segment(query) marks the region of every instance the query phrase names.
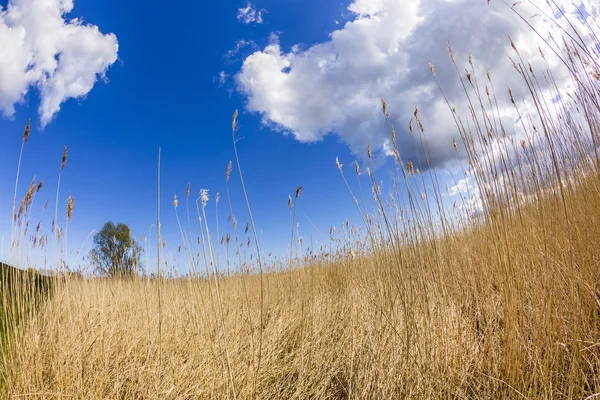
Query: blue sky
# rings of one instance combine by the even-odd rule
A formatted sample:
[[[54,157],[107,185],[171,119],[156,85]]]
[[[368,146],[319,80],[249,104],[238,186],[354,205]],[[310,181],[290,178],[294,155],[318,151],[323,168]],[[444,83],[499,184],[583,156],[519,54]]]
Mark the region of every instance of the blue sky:
[[[243,101],[229,82],[223,86],[218,79],[221,70],[234,71],[241,65],[241,53],[233,59],[225,57],[239,39],[252,38],[258,43],[267,44],[271,32],[284,29],[291,42],[323,40],[341,16],[342,6],[322,7],[317,19],[300,1],[262,3],[267,10],[263,24],[246,24],[236,19],[237,11],[246,4],[235,2],[190,3],[185,6],[163,7],[157,1],[155,6],[140,7],[135,2],[78,0],[68,18],[82,17],[86,23],[97,25],[103,33],[115,33],[119,44],[118,59],[107,72],[105,82],[99,81],[85,98],[67,100],[50,123],[42,128],[37,111],[41,97],[36,89],[29,90],[13,116],[1,118],[0,179],[0,222],[2,234],[8,236],[14,179],[23,129],[28,118],[32,118],[32,134],[25,148],[18,199],[23,196],[33,175],[46,182],[36,201],[39,210],[47,197],[53,204],[63,145],[68,147],[69,159],[61,181],[60,213],[64,214],[66,198],[70,192],[77,200],[68,242],[78,249],[89,232],[110,220],[128,223],[138,237],[156,223],[156,175],[158,146],[162,147],[163,232],[170,246],[177,246],[179,239],[172,204],[173,194],[177,192],[182,203],[188,181],[192,183],[192,197],[202,188],[210,189],[211,199],[221,191],[221,230],[226,229],[225,169],[233,154],[230,126],[233,110],[240,108],[241,140],[238,145],[247,186],[258,226],[263,233],[263,244],[269,251],[283,251],[291,238],[287,196],[302,184],[304,188],[299,204],[299,213],[305,213],[324,230],[352,215],[352,202],[346,194],[334,162],[336,156],[350,156],[349,149],[334,137],[317,144],[300,144],[290,135],[277,134],[262,126],[259,119],[243,111]],[[231,182],[234,210],[241,226],[248,220],[235,170]],[[207,213],[215,215],[212,200]],[[298,218],[301,225],[308,225],[305,218]]]
[[[47,197],[53,202],[63,146],[68,146],[69,157],[60,188],[60,210],[63,215],[69,192],[77,199],[68,239],[71,249],[81,247],[89,233],[109,220],[128,223],[137,237],[156,223],[156,168],[158,147],[162,148],[163,232],[172,250],[180,241],[171,200],[176,192],[182,204],[187,183],[191,181],[193,197],[202,187],[211,190],[209,214],[214,216],[214,194],[221,192],[221,234],[226,230],[225,169],[233,154],[230,128],[232,111],[240,109],[238,149],[253,211],[265,251],[283,252],[291,237],[287,195],[303,185],[298,209],[300,232],[305,241],[319,236],[303,215],[307,214],[323,233],[348,218],[359,224],[354,205],[334,163],[337,156],[348,168],[355,159],[363,162],[369,142],[378,155],[379,177],[390,177],[389,138],[382,123],[380,98],[385,96],[399,132],[399,146],[404,151],[412,141],[406,127],[416,104],[420,104],[435,164],[446,184],[453,186],[448,173],[459,172],[452,147],[453,127],[426,65],[434,61],[440,82],[459,107],[464,104],[445,49],[449,39],[462,64],[470,50],[482,73],[489,68],[501,81],[509,83],[514,78],[506,58],[509,50],[507,34],[526,47],[534,39],[522,25],[499,5],[471,0],[444,2],[424,0],[405,5],[395,0],[320,1],[315,0],[191,2],[166,4],[152,0],[141,7],[137,2],[116,0],[0,0],[0,45],[5,46],[0,65],[0,233],[9,236],[14,179],[23,129],[30,118],[33,132],[25,148],[18,198],[22,198],[34,175],[46,185],[35,202],[38,212]],[[248,221],[236,171],[231,182],[234,212],[242,227]],[[407,149],[403,157],[415,156]],[[507,112],[507,120],[516,120]],[[49,230],[48,217],[43,224]]]

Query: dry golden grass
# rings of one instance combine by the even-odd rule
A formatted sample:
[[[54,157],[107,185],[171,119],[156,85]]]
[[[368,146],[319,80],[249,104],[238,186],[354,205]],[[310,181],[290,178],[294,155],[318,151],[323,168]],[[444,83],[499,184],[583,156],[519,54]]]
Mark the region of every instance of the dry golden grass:
[[[549,198],[543,206],[548,216],[541,220],[537,207],[524,208],[523,222],[515,219],[503,224],[504,234],[490,226],[402,249],[400,261],[391,252],[319,263],[290,272],[266,274],[261,371],[255,383],[260,314],[259,284],[257,277],[235,277],[219,281],[234,387],[230,384],[213,285],[207,281],[164,281],[162,290],[162,365],[159,358],[157,282],[141,280],[100,280],[72,281],[59,291],[21,334],[9,366],[6,387],[9,397],[46,398],[233,398],[234,389],[237,398],[475,398],[581,398],[600,389],[598,380],[600,324],[597,292],[600,227],[600,200],[597,174],[572,190],[567,197],[570,225],[566,222],[559,198]]]
[[[301,186],[288,202],[292,223],[289,261],[270,264],[259,256],[251,273],[240,256],[242,271],[227,278],[219,275],[206,215],[207,191],[196,203],[201,235],[198,244],[208,261],[202,263],[192,253],[193,245],[179,223],[189,270],[207,268],[203,279],[104,279],[72,280],[61,283],[37,313],[29,312],[23,322],[13,324],[14,335],[0,350],[0,387],[7,398],[54,399],[320,398],[329,399],[372,398],[504,398],[591,399],[600,395],[600,80],[600,66],[574,42],[554,49],[566,61],[574,86],[569,102],[550,107],[535,74],[517,54],[515,66],[538,113],[523,120],[519,143],[505,135],[490,74],[480,83],[470,57],[465,79],[458,73],[469,100],[470,121],[464,121],[448,102],[460,139],[447,144],[456,150],[465,149],[469,165],[467,172],[479,190],[480,198],[464,199],[454,210],[445,203],[435,174],[420,172],[430,165],[425,123],[416,108],[410,126],[420,160],[402,159],[385,101],[381,106],[394,146],[394,191],[389,200],[380,193],[373,168],[354,166],[359,188],[354,189],[338,159],[336,163],[364,222],[364,233],[355,232],[349,225],[328,254],[302,254],[294,228]],[[360,179],[370,181],[374,211],[367,211]],[[233,239],[227,235],[227,246],[240,247],[236,220],[232,217]],[[519,116],[519,105],[510,88],[507,93]],[[231,120],[235,150],[237,115]],[[474,214],[470,200],[482,201]],[[233,168],[230,162],[225,175],[228,183]],[[244,181],[236,151],[236,159],[242,185]],[[252,218],[244,233],[252,229],[256,233]],[[185,205],[188,211],[189,185]]]

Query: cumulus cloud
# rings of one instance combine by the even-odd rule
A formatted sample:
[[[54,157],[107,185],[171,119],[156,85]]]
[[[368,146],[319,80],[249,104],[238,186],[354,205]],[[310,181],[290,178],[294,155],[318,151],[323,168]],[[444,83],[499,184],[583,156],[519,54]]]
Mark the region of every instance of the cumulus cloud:
[[[237,19],[245,24],[252,24],[250,23],[263,24],[263,16],[264,10],[257,10],[249,1],[246,6],[238,9]]]
[[[332,32],[327,41],[307,47],[293,46],[288,52],[276,41],[272,41],[263,49],[247,57],[236,76],[237,88],[246,98],[246,110],[260,115],[264,123],[303,142],[315,142],[330,134],[338,135],[356,154],[365,155],[367,144],[387,155],[391,151],[390,141],[382,114],[380,98],[386,99],[398,137],[398,146],[404,157],[411,156],[412,138],[407,128],[416,104],[420,107],[425,134],[435,166],[456,158],[451,140],[456,134],[451,113],[442,98],[428,68],[429,60],[435,65],[438,80],[452,104],[465,118],[468,106],[461,83],[448,55],[447,42],[451,42],[459,70],[464,79],[464,67],[469,67],[467,54],[471,53],[474,66],[473,76],[485,83],[486,71],[490,71],[498,92],[498,116],[510,131],[517,119],[506,90],[511,85],[518,101],[525,96],[523,85],[508,59],[509,55],[514,56],[507,35],[512,37],[523,58],[542,70],[548,67],[537,50],[538,37],[505,5],[497,1],[465,0],[418,0],[411,2],[392,0],[354,0],[348,8],[354,17],[341,28]],[[568,83],[568,74],[558,68],[558,62],[547,55],[548,63],[560,88]],[[561,37],[547,17],[539,16],[529,20],[542,32],[554,32],[556,39]],[[540,12],[530,4],[523,4],[519,10],[526,18]],[[577,8],[565,1],[562,8],[575,14]],[[597,9],[587,11],[597,16]]]
[[[61,104],[71,98],[82,98],[89,93],[99,78],[104,78],[106,71],[117,60],[118,44],[115,34],[102,34],[97,26],[86,24],[80,19],[65,20],[74,7],[73,0],[10,0],[6,9],[0,8],[0,108],[5,116],[12,117],[15,112],[15,105],[24,101],[26,95],[33,88],[37,88],[40,94],[39,117],[43,126],[47,124],[60,109]]]

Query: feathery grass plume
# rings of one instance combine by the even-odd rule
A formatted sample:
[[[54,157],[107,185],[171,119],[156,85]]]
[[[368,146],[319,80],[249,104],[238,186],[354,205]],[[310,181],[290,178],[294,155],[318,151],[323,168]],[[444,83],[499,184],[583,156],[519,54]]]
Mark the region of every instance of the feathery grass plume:
[[[361,175],[361,171],[358,163],[355,159],[355,167],[356,175],[359,176]]]
[[[420,118],[420,112],[418,104],[417,106],[416,104],[415,109],[413,115],[418,124],[421,133],[424,133],[424,128],[422,122]],[[412,118],[409,126],[411,129],[411,134],[412,132]]]
[[[455,59],[452,47],[450,41],[447,41],[447,49],[450,56],[452,62],[454,63],[455,61]]]
[[[458,146],[456,140],[455,136],[454,138],[453,136],[453,147],[456,153],[457,151],[458,153]]]
[[[292,207],[292,198],[290,193],[288,196],[288,201],[287,203],[290,210]]]
[[[189,199],[190,191],[191,187],[191,183],[189,181],[188,184],[186,188],[186,192],[185,193],[186,199]]]
[[[436,73],[435,71],[434,64],[432,64],[429,60],[428,62],[428,66],[431,73],[433,77],[436,77]]]
[[[343,164],[340,163],[338,158],[337,156],[335,161],[336,165],[340,172],[342,172],[342,170]]]
[[[67,222],[70,222],[72,218],[74,208],[75,204],[75,199],[69,194],[67,201]]]
[[[515,102],[513,95],[512,89],[509,86],[508,90],[510,97],[511,102],[514,106]]]
[[[220,194],[221,193],[217,192],[215,197],[215,201],[217,205],[218,205],[220,198]]]
[[[230,160],[227,166],[226,173],[226,182],[228,182],[230,178],[230,176],[232,169],[232,161]]]
[[[232,119],[232,131],[234,132],[238,130],[239,128],[237,121],[238,115],[239,114],[237,109],[236,109],[233,114]]]
[[[511,46],[514,51],[518,54],[519,54],[519,53],[515,45],[511,36],[509,34],[508,38]],[[517,4],[516,2],[515,4]]]
[[[177,196],[175,193],[173,203],[174,209],[177,209],[179,203],[177,197]],[[187,194],[187,191],[186,192]]]
[[[367,148],[367,154],[369,159],[372,160],[372,154],[371,147],[370,143],[368,143]]]
[[[61,165],[60,170],[62,171],[66,166],[68,155],[68,151],[66,146],[64,146],[62,159],[61,160]]]
[[[30,134],[30,124],[31,120],[28,120],[28,122],[24,131],[23,136],[23,143],[27,142],[28,139]]]
[[[295,194],[295,198],[299,198],[301,191],[303,187],[304,186],[299,186],[296,190]]]
[[[415,175],[415,171],[414,166],[412,160],[409,159],[407,163],[407,171],[410,175],[414,176]]]
[[[44,182],[44,180],[41,180],[38,185],[36,189],[36,193],[40,193],[38,192],[42,189]]]
[[[34,193],[36,188],[35,179],[31,181],[29,188],[25,196],[21,202],[20,205],[19,209],[18,214],[16,217],[16,219],[20,226],[20,220],[23,214],[24,214],[31,204]]]
[[[209,200],[208,193],[209,192],[208,189],[201,189],[200,192],[200,197],[203,209],[204,208],[205,208]]]

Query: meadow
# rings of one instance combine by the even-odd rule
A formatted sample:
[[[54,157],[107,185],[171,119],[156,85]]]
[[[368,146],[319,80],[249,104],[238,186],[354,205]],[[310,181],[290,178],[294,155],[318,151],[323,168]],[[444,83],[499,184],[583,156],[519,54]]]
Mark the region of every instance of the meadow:
[[[449,55],[455,66],[464,61],[468,69],[455,68],[470,105],[467,111],[447,107],[455,122],[456,140],[446,145],[466,151],[465,173],[473,183],[470,195],[449,206],[429,158],[426,121],[421,120],[418,106],[411,118],[410,131],[420,159],[403,159],[385,100],[380,104],[393,146],[394,178],[392,193],[382,193],[370,149],[365,149],[365,162],[347,167],[335,161],[360,216],[360,229],[348,222],[337,231],[318,234],[331,237],[331,247],[319,252],[305,251],[293,233],[286,258],[271,259],[256,248],[254,260],[245,259],[239,245],[249,237],[256,247],[256,227],[252,219],[244,234],[232,217],[234,261],[240,268],[228,274],[222,262],[218,266],[202,199],[196,203],[202,238],[197,248],[191,234],[182,229],[183,251],[191,274],[181,277],[58,280],[51,296],[33,308],[22,302],[17,308],[29,310],[9,324],[11,332],[0,354],[0,388],[6,398],[61,399],[311,398],[338,399],[363,398],[501,398],[594,399],[600,394],[600,54],[587,46],[584,37],[599,43],[591,28],[560,43],[545,43],[563,61],[573,83],[567,102],[553,103],[543,88],[552,87],[551,70],[535,71],[512,47],[515,72],[521,76],[531,110],[527,117],[521,109],[524,101],[488,74],[481,82],[470,59],[456,62],[450,46]],[[522,121],[518,137],[507,131],[497,104],[499,98],[508,98]],[[243,167],[237,158],[223,175],[238,174],[243,188]],[[292,233],[300,189],[289,200]],[[238,130],[237,111],[232,118],[233,147]],[[4,294],[3,307],[12,300]],[[428,66],[435,80],[435,65]],[[250,217],[252,202],[246,198]]]

